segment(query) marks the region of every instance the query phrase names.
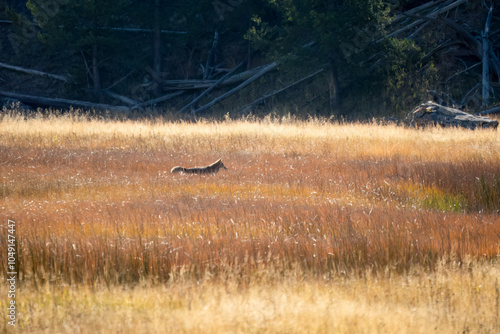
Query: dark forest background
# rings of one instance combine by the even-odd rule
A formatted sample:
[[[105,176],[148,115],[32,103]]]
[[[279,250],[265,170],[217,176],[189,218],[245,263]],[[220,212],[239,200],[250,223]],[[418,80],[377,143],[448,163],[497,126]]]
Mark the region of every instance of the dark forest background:
[[[369,0],[308,1],[302,0],[212,0],[190,1],[142,0],[34,0],[24,1],[2,0],[0,4],[0,92],[32,96],[27,103],[35,107],[50,104],[36,98],[56,98],[118,106],[140,113],[151,113],[214,116],[229,115],[233,117],[249,114],[289,113],[302,117],[310,115],[343,117],[349,119],[362,119],[386,116],[401,118],[421,102],[429,100],[475,112],[498,105],[500,101],[500,4],[495,1],[470,0],[395,0],[391,1]],[[214,87],[200,98],[201,94],[225,75],[235,80]],[[206,108],[200,108],[233,89],[235,93]],[[244,87],[234,89],[250,78],[256,79]]]

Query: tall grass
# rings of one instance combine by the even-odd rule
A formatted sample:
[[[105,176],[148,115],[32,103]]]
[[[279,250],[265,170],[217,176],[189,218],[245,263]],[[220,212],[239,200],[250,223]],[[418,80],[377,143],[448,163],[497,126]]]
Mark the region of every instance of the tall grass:
[[[139,284],[133,287],[113,286],[103,289],[62,285],[46,285],[27,295],[26,288],[18,299],[19,325],[23,332],[52,333],[129,333],[374,333],[496,333],[500,330],[499,311],[499,267],[473,261],[464,261],[465,270],[441,262],[432,274],[416,268],[406,275],[386,278],[369,273],[362,279],[348,279],[345,275],[332,278],[312,277],[298,268],[289,268],[284,276],[282,272],[265,269],[255,270],[249,285],[234,273],[229,273],[223,284],[215,284],[210,280],[195,282],[190,278],[177,277],[175,283],[160,285]],[[4,285],[0,285],[0,294],[5,295]]]
[[[5,248],[7,219],[15,220],[18,227],[20,279],[35,284],[54,283],[94,285],[132,284],[143,281],[158,282],[175,281],[179,275],[197,280],[239,277],[243,283],[265,266],[284,275],[293,267],[315,276],[358,275],[368,272],[406,273],[417,267],[432,271],[440,261],[459,264],[468,257],[495,262],[500,253],[500,135],[495,131],[472,131],[456,129],[438,129],[418,130],[371,124],[334,124],[324,120],[296,121],[289,118],[282,119],[184,122],[108,120],[71,115],[43,116],[26,119],[13,115],[3,115],[0,121],[0,247]],[[173,175],[168,171],[175,165],[193,166],[211,163],[220,157],[229,169],[213,176]],[[1,273],[7,273],[5,254],[0,252]]]

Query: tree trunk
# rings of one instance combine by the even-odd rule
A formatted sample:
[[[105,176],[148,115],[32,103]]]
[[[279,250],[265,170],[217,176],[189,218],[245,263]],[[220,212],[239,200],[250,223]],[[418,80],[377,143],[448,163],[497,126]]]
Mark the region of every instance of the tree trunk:
[[[94,39],[92,47],[92,64],[93,88],[95,94],[100,95],[101,88],[100,73],[99,68],[98,45],[97,39],[99,35],[99,28],[100,24],[98,20],[99,18],[99,12],[100,10],[98,2],[94,2],[94,12],[93,31]]]
[[[491,6],[488,13],[487,19],[485,24],[485,28],[482,34],[482,61],[483,65],[482,70],[482,106],[486,108],[489,104],[490,89],[489,80],[489,33],[492,14],[493,10],[493,6]]]
[[[161,76],[161,40],[160,17],[160,0],[155,0],[154,17],[154,44],[153,48],[154,52],[153,59],[153,71],[155,74],[154,83],[154,87],[153,91],[156,96],[159,96],[161,93],[161,84],[160,80]]]
[[[330,65],[329,88],[329,93],[330,111],[334,114],[339,114],[340,98],[339,88],[338,73],[337,67],[335,62],[332,58],[330,61]]]
[[[100,74],[99,70],[98,53],[98,47],[97,42],[94,42],[93,46],[92,59],[92,69],[93,81],[94,91],[97,95],[101,91]]]
[[[209,79],[212,77],[212,73],[213,67],[216,63],[216,56],[218,45],[219,39],[219,35],[218,30],[215,30],[214,34],[214,38],[212,47],[208,55],[207,60],[204,71],[203,79]]]

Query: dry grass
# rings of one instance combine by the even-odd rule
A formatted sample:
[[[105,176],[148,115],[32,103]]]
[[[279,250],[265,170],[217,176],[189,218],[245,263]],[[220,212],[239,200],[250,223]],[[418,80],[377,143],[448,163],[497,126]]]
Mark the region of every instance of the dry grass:
[[[14,115],[3,115],[0,121],[0,247],[6,248],[7,218],[17,222],[20,281],[32,298],[25,307],[39,309],[24,320],[26,328],[43,331],[73,331],[61,324],[58,315],[34,300],[44,299],[52,306],[60,301],[67,321],[82,329],[89,324],[85,319],[104,316],[107,302],[117,304],[109,312],[118,316],[117,328],[137,327],[139,332],[152,330],[145,323],[153,320],[180,331],[245,332],[332,332],[371,332],[373,322],[382,319],[373,332],[425,332],[435,327],[448,331],[494,332],[498,327],[498,285],[491,273],[497,273],[500,250],[500,133],[437,128],[420,130],[370,124],[334,124],[319,120],[302,122],[291,119],[212,122],[117,121],[92,119],[79,115],[37,117],[26,120]],[[213,176],[169,174],[174,165],[205,165],[221,157],[229,169]],[[205,318],[223,312],[229,315],[210,326]],[[0,252],[0,267],[4,276],[7,271],[5,254]],[[171,317],[150,310],[159,308],[180,315]],[[395,308],[402,324],[389,321]],[[140,290],[119,290],[138,284],[147,286]],[[173,299],[156,298],[158,292],[171,295]],[[181,317],[202,317],[191,324]],[[78,305],[82,305],[83,319],[77,320]],[[131,307],[119,312],[118,306],[131,302]],[[109,331],[105,321],[95,331]],[[491,306],[477,309],[478,300]],[[255,316],[240,316],[249,309]],[[343,312],[331,311],[337,303]],[[146,298],[142,310],[138,298]],[[386,290],[397,284],[394,294]],[[194,283],[206,288],[189,288]]]
[[[63,332],[74,333],[325,333],[496,333],[500,330],[499,313],[499,288],[500,266],[467,262],[467,271],[441,264],[433,274],[418,269],[404,276],[385,277],[369,276],[361,280],[343,277],[331,279],[309,277],[300,270],[289,269],[286,279],[279,273],[266,270],[255,272],[252,285],[241,285],[236,278],[227,279],[223,285],[207,281],[196,284],[191,280],[180,280],[168,285],[140,285],[133,288],[113,287],[109,289],[91,289],[87,287],[46,286],[35,293],[29,288],[23,289],[19,300],[20,332],[55,333]]]

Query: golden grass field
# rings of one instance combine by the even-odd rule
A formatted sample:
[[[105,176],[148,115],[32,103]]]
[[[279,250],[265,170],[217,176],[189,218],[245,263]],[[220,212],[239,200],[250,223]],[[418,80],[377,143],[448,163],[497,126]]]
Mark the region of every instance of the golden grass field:
[[[433,128],[418,130],[391,125],[334,123],[324,120],[301,121],[290,118],[185,122],[170,122],[157,119],[136,121],[100,119],[79,115],[40,115],[26,119],[11,113],[0,117],[0,275],[7,277],[7,220],[15,220],[18,258],[17,328],[7,326],[7,285],[0,285],[0,327],[3,332],[65,333],[500,333],[500,132],[491,130],[476,131]],[[209,164],[221,157],[227,169],[215,175],[170,174],[172,166],[192,167]]]

